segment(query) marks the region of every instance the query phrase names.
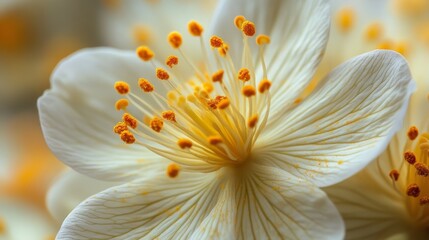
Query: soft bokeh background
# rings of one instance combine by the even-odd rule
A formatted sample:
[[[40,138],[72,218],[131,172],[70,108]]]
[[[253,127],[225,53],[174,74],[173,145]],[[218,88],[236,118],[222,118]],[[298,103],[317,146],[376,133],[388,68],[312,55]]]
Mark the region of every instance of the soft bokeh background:
[[[36,239],[52,239],[60,225],[49,216],[45,206],[45,195],[50,185],[66,167],[50,153],[45,143],[39,125],[36,104],[37,99],[49,85],[49,76],[56,64],[64,57],[80,48],[100,46],[111,46],[126,49],[131,49],[140,44],[153,44],[160,39],[154,39],[153,31],[169,31],[174,29],[154,29],[151,25],[150,19],[139,15],[140,9],[146,6],[155,8],[169,0],[139,0],[127,2],[126,6],[119,0],[75,0],[71,1],[59,0],[0,0],[0,200],[0,239],[27,239],[19,234],[24,229]],[[429,0],[333,0],[333,22],[330,41],[325,58],[314,82],[344,60],[354,55],[377,48],[391,49],[402,53],[409,61],[415,77],[428,80],[429,48]],[[189,15],[201,8],[208,12],[214,8],[214,1],[178,0],[180,6],[189,10]],[[179,14],[176,3],[174,12]],[[187,26],[176,26],[182,30]]]

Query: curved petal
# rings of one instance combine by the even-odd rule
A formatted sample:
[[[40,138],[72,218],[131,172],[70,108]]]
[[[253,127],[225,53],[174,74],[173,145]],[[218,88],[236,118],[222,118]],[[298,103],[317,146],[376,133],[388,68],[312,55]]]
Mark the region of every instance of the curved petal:
[[[216,203],[221,189],[216,173],[207,174],[195,173],[181,173],[175,178],[170,178],[161,171],[156,177],[143,181],[136,181],[109,189],[90,198],[78,206],[66,219],[57,237],[59,239],[152,239],[156,238],[163,239],[188,239],[205,218],[212,210]]]
[[[70,170],[63,173],[54,183],[49,190],[46,197],[46,204],[49,211],[56,221],[61,224],[70,212],[80,203],[89,197],[108,188],[118,185],[112,182],[106,182],[97,180],[78,173],[74,171]]]
[[[242,15],[255,23],[257,34],[265,34],[271,37],[271,43],[265,47],[264,58],[266,62],[268,71],[268,78],[272,80],[272,88],[273,101],[271,109],[271,115],[279,114],[300,95],[312,78],[324,52],[328,38],[330,21],[329,4],[323,0],[311,1],[305,0],[301,1],[285,0],[259,0],[253,1],[239,0],[235,1],[223,0],[219,5],[214,18],[215,23],[212,33],[221,37],[230,45],[230,52],[238,69],[241,65],[240,60],[242,55],[243,43],[242,34],[235,28],[234,19],[237,15]],[[258,82],[262,77],[262,67],[258,60],[257,77]],[[258,53],[257,47],[252,47],[253,53]]]
[[[301,180],[290,174],[277,168],[258,166],[254,174],[250,176],[247,180],[243,180],[236,191],[237,210],[236,221],[239,239],[343,239],[344,235],[344,225],[340,215],[333,204],[322,190],[305,180]]]
[[[114,109],[115,102],[122,97],[113,88],[114,83],[119,80],[129,81],[131,87],[137,86],[137,78],[144,76],[154,77],[154,70],[147,64],[143,64],[132,52],[115,50],[106,48],[98,48],[79,51],[61,62],[54,72],[51,79],[52,88],[44,93],[38,100],[38,107],[42,129],[47,143],[50,148],[59,159],[77,171],[96,178],[115,181],[133,178],[144,173],[152,168],[151,162],[163,162],[160,157],[137,145],[126,145],[113,133],[112,128],[121,119],[122,113]],[[137,109],[129,107],[128,111],[138,113]]]
[[[257,148],[263,158],[264,164],[271,164],[282,168],[309,179],[319,186],[328,186],[344,179],[359,171],[384,150],[395,132],[400,129],[410,95],[415,88],[406,62],[400,55],[392,51],[375,51],[359,56],[341,65],[325,78],[313,93],[285,116],[286,122],[272,127],[264,133]]]

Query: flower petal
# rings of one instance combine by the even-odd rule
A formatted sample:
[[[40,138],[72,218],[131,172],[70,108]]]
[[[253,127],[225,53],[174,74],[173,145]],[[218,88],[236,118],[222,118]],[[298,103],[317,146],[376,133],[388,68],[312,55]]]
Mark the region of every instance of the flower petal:
[[[49,190],[46,197],[46,204],[49,211],[54,218],[60,223],[62,223],[69,213],[80,203],[89,197],[110,187],[117,185],[117,183],[101,181],[83,175],[71,170],[70,170],[63,173],[57,180]]]
[[[142,63],[132,52],[116,50],[105,48],[83,50],[62,61],[54,72],[51,79],[52,89],[47,91],[38,101],[39,114],[44,135],[49,147],[59,159],[77,171],[96,178],[115,181],[133,178],[153,167],[149,164],[142,163],[162,162],[162,158],[137,145],[126,145],[112,131],[114,124],[121,120],[121,113],[114,109],[115,102],[122,97],[113,88],[114,83],[119,80],[129,81],[131,88],[137,85],[137,79],[143,76],[154,77],[154,70],[147,64]],[[129,112],[138,112],[135,108],[129,106]]]
[[[247,1],[243,0],[232,1],[228,0],[222,0],[215,14],[215,25],[211,33],[221,36],[230,46],[230,51],[237,68],[241,67],[241,52],[243,48],[242,33],[234,26],[234,17],[242,15],[255,23],[257,34],[264,34],[270,36],[271,42],[265,49],[264,58],[266,62],[268,71],[268,77],[272,82],[272,90],[273,102],[270,113],[274,114],[285,109],[300,95],[312,78],[323,54],[328,39],[330,20],[330,13],[328,3],[322,0],[318,1],[266,0]],[[257,78],[258,82],[262,77],[262,65],[258,59]],[[254,46],[252,53],[258,53],[258,49]]]
[[[181,173],[175,178],[168,178],[165,173],[161,172],[155,177],[145,181],[136,181],[109,189],[90,198],[78,206],[66,219],[57,237],[59,239],[113,239],[153,239],[159,237],[159,239],[188,239],[197,227],[212,210],[216,203],[221,188],[216,173],[205,174],[197,173]]]
[[[278,168],[258,166],[253,175],[241,183],[236,191],[237,207],[237,215],[236,219],[237,229],[240,239],[343,239],[344,235],[344,225],[340,215],[333,204],[328,198],[325,193],[308,181],[299,179],[292,175]]]
[[[315,91],[298,106],[284,116],[285,122],[271,127],[265,131],[255,151],[264,156],[264,164],[271,164],[282,168],[309,179],[319,186],[328,186],[344,179],[359,171],[384,150],[395,132],[400,129],[409,97],[415,86],[405,60],[398,54],[392,51],[374,51],[359,56],[341,65],[322,81]]]

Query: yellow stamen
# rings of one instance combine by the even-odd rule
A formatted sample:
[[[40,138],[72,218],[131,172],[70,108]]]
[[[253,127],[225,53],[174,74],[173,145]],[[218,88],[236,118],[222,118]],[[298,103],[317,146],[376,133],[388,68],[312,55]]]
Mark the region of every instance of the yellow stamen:
[[[150,124],[151,129],[152,129],[157,132],[160,132],[162,130],[163,126],[164,123],[163,123],[162,119],[161,119],[157,117],[153,117],[155,118],[151,119]]]
[[[176,56],[170,55],[172,56],[169,56],[166,60],[166,65],[168,65],[171,69],[174,66],[178,64],[178,57]]]
[[[209,93],[211,93],[214,89],[214,88],[212,84],[213,83],[208,82],[204,82],[203,85],[204,90],[205,90]]]
[[[172,178],[173,178],[177,177],[180,171],[180,166],[175,163],[170,163],[167,168],[167,172],[166,170],[167,176],[168,176]]]
[[[156,68],[156,75],[158,79],[163,80],[167,80],[169,79],[169,75],[167,71],[161,68]]]
[[[122,94],[127,94],[130,90],[130,88],[128,84],[129,83],[127,83],[123,81],[117,81],[116,83],[115,81],[114,87],[117,91],[118,93],[124,95]]]
[[[247,124],[249,128],[254,128],[256,125],[258,121],[258,114],[257,116],[256,114],[252,116],[248,119]]]
[[[223,57],[225,57],[229,49],[229,46],[225,43],[223,43],[223,46],[219,48],[218,49],[219,54]]]
[[[222,83],[224,72],[223,70],[218,70],[217,72],[213,73],[212,77],[212,81],[214,82],[218,82]]]
[[[154,86],[147,80],[143,78],[140,78],[138,81],[138,83],[141,89],[145,92],[150,92],[154,91]]]
[[[116,110],[126,110],[127,106],[128,108],[129,103],[127,99],[120,99],[116,101],[115,106]]]
[[[118,122],[114,127],[113,129],[114,133],[120,134],[124,131],[128,130],[127,124],[124,122]]]
[[[212,36],[210,39],[210,45],[214,48],[218,48],[222,47],[223,43],[223,41],[220,37],[216,36]]]
[[[382,34],[383,28],[382,30],[382,26],[379,22],[375,22],[370,24],[366,27],[365,34],[365,36],[367,40],[372,41],[378,39]]]
[[[208,143],[212,145],[216,145],[223,142],[222,138],[219,136],[209,136],[207,139]]]
[[[250,72],[247,68],[241,68],[238,73],[238,79],[245,82],[250,80],[251,77]]]
[[[342,31],[346,31],[350,30],[353,26],[354,25],[356,16],[355,15],[355,11],[351,8],[343,8],[337,13],[336,18],[336,22],[338,26]]]
[[[195,21],[190,21],[188,24],[188,29],[191,35],[196,36],[201,36],[204,29],[203,29],[202,25]]]
[[[227,108],[230,104],[230,102],[228,98],[225,98],[220,101],[219,102],[217,105],[217,106],[219,109],[223,109]]]
[[[263,45],[271,43],[270,42],[270,37],[266,35],[262,34],[261,34],[259,35],[258,35],[256,39],[256,43],[259,45]]]
[[[130,114],[128,113],[124,113],[122,118],[123,120],[127,125],[128,126],[134,129],[137,127],[137,119]]]
[[[240,15],[241,16],[236,16],[234,20],[234,23],[236,27],[240,30],[242,29],[242,24],[243,26],[244,21],[246,21],[245,17]]]
[[[133,144],[135,142],[135,138],[133,134],[129,131],[127,130],[120,132],[120,137],[122,140],[123,141],[127,144]]]
[[[149,47],[145,46],[141,46],[136,49],[136,51],[137,55],[144,61],[149,61],[154,57],[154,53],[153,52]]]
[[[415,126],[411,126],[408,131],[407,134],[408,138],[413,141],[414,140],[417,138],[419,131],[418,133],[418,128]]]
[[[246,97],[250,97],[255,95],[256,93],[256,91],[254,87],[250,85],[247,85],[242,88],[242,92]]]
[[[271,86],[271,82],[267,79],[265,79],[261,81],[258,86],[258,90],[260,93],[264,93],[264,92],[269,90]]]
[[[172,47],[176,49],[180,47],[182,44],[182,37],[180,33],[176,31],[172,31],[168,36],[168,41]]]
[[[164,119],[171,121],[176,122],[175,114],[172,110],[168,110],[163,112],[161,113],[163,114],[161,114]]]
[[[243,22],[241,26],[241,29],[244,34],[249,37],[252,37],[256,32],[255,24],[252,22],[246,20],[246,21]]]
[[[192,141],[188,139],[181,138],[179,139],[178,139],[177,143],[180,148],[182,149],[191,148],[192,146]]]

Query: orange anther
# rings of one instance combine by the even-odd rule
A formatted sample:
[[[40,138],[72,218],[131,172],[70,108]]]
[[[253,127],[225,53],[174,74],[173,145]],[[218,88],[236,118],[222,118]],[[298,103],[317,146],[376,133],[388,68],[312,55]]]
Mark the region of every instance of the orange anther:
[[[130,131],[126,130],[120,133],[120,137],[122,140],[123,141],[128,144],[131,144],[135,142],[135,138],[134,136]]]
[[[260,93],[264,93],[266,91],[270,89],[271,85],[271,81],[267,80],[269,79],[265,79],[261,81],[258,86],[258,90]]]
[[[124,122],[119,122],[114,126],[113,130],[115,133],[120,134],[124,131],[128,130],[127,124]]]
[[[161,68],[156,68],[156,75],[158,79],[163,80],[167,80],[169,79],[169,75],[167,71]]]
[[[213,73],[212,77],[212,81],[215,82],[222,82],[223,78],[224,72],[223,70],[218,70],[217,72]]]
[[[157,117],[153,117],[155,118],[151,119],[150,124],[151,129],[152,129],[157,132],[160,132],[161,131],[163,127],[163,123],[162,119],[161,119]]]
[[[128,126],[134,129],[137,127],[137,119],[130,114],[128,113],[124,113],[122,118],[123,120],[127,125]]]
[[[129,103],[127,99],[120,99],[116,101],[115,106],[116,110],[124,110],[128,107]]]
[[[411,140],[415,140],[417,137],[419,132],[418,131],[417,127],[415,126],[411,126],[408,131],[407,134],[409,139]]]
[[[176,65],[177,65],[179,60],[177,56],[174,56],[172,55],[167,58],[165,63],[171,68]]]
[[[223,41],[220,37],[216,36],[212,36],[210,39],[210,43],[212,47],[217,48],[219,48],[223,46]]]
[[[180,166],[175,163],[170,163],[167,168],[167,171],[166,172],[169,177],[173,178],[177,177],[180,171]]]
[[[177,142],[178,146],[182,149],[191,148],[192,146],[192,141],[188,139],[180,138]]]
[[[255,95],[256,93],[256,91],[254,87],[250,85],[247,85],[242,88],[242,92],[246,97],[250,97]]]
[[[188,29],[191,35],[196,36],[201,36],[204,29],[203,29],[202,25],[195,21],[190,21],[188,24]]]
[[[210,136],[206,139],[208,140],[209,144],[214,145],[216,145],[223,142],[222,138],[219,136]]]
[[[256,39],[256,43],[259,45],[263,45],[271,43],[270,42],[270,37],[266,35],[262,34],[261,34],[259,35],[258,35]]]
[[[168,41],[173,48],[178,48],[182,45],[183,39],[182,41],[182,37],[180,33],[176,31],[172,31],[168,36]]]
[[[250,75],[250,71],[246,68],[241,68],[238,73],[238,79],[242,81],[249,81],[251,77]]]
[[[141,46],[136,49],[136,51],[137,55],[144,61],[150,61],[154,56],[154,54],[152,50],[146,46]]]
[[[252,22],[248,21],[244,21],[241,26],[241,29],[244,34],[249,37],[253,36],[256,32],[255,24]]]
[[[256,114],[252,116],[248,119],[247,124],[249,128],[254,128],[256,125],[258,121],[258,114],[257,116]]]
[[[140,78],[138,82],[139,85],[141,89],[145,92],[152,92],[154,90],[154,86],[147,80],[143,78]]]
[[[163,112],[161,113],[163,114],[161,114],[164,119],[171,121],[176,122],[175,114],[172,110],[168,110]]]
[[[114,87],[120,95],[121,94],[126,94],[130,91],[130,87],[129,87],[128,83],[127,83],[123,81],[117,81],[116,83],[115,81]]]

